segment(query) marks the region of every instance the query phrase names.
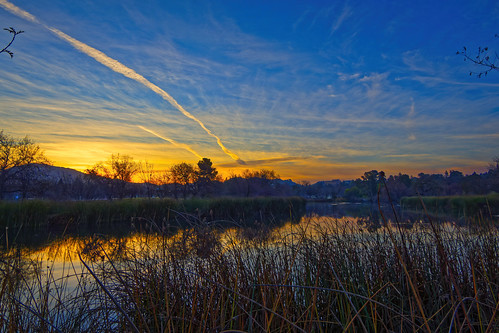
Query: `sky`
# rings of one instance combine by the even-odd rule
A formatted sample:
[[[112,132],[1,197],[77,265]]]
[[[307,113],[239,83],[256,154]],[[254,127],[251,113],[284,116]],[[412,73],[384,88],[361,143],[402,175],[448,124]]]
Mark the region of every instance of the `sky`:
[[[159,171],[181,162],[196,164],[202,157],[210,158],[222,175],[239,174],[244,170],[274,169],[283,180],[310,181],[359,178],[364,172],[375,169],[390,174],[442,173],[447,170],[458,170],[464,173],[483,172],[499,153],[499,70],[478,78],[474,73],[483,70],[455,53],[465,47],[474,54],[479,46],[489,46],[489,52],[499,52],[499,5],[497,1],[232,1],[39,0],[0,0],[0,28],[23,29],[9,49],[15,55],[0,54],[0,131],[15,137],[28,136],[40,145],[54,165],[83,170],[118,153],[151,163]],[[0,30],[1,49],[10,41],[11,33]]]

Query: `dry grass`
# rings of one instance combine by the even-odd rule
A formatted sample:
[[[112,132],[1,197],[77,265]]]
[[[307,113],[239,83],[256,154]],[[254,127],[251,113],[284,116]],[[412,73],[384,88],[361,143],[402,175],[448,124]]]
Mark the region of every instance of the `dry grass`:
[[[128,240],[107,239],[98,237],[77,243],[76,252],[69,252],[62,274],[50,266],[41,268],[41,261],[30,259],[18,250],[7,251],[1,259],[0,312],[0,331],[16,331],[221,331],[238,330],[247,332],[316,331],[356,331],[373,332],[400,331],[498,332],[499,326],[496,318],[499,305],[499,249],[497,224],[481,222],[471,227],[461,227],[450,224],[418,223],[409,228],[400,228],[394,223],[375,229],[358,222],[311,217],[298,224],[277,228],[220,230],[191,221],[193,227],[180,231],[173,236],[159,232],[138,235]]]

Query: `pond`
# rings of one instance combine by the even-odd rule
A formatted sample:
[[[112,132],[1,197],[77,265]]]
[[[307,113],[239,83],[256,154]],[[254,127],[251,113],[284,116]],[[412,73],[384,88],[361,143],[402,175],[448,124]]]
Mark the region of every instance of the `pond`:
[[[316,203],[312,202],[307,204],[306,213],[299,222],[277,221],[273,220],[262,223],[258,222],[252,227],[239,228],[227,223],[204,225],[194,221],[191,228],[168,226],[170,227],[159,226],[152,221],[133,220],[128,224],[92,226],[94,227],[80,226],[76,228],[7,228],[0,239],[0,245],[3,253],[17,251],[19,256],[38,262],[38,267],[50,269],[53,274],[62,276],[68,274],[77,276],[83,269],[78,256],[93,262],[97,259],[113,259],[122,258],[126,250],[146,244],[150,250],[156,251],[163,246],[164,241],[177,248],[177,251],[187,253],[194,250],[198,253],[209,251],[208,247],[215,244],[227,249],[231,244],[254,240],[269,241],[277,238],[295,234],[299,231],[311,235],[326,231],[330,232],[347,231],[362,234],[363,231],[372,232],[383,229],[383,216],[394,230],[395,216],[391,207],[382,207],[384,212],[382,217],[377,206],[348,203]],[[407,213],[396,209],[398,222],[397,226],[406,229],[414,229],[421,233],[421,227],[428,226],[428,217],[421,213]],[[448,217],[443,219],[434,219],[441,226],[466,226],[466,223]]]
[[[413,298],[415,290],[404,290],[404,270],[409,265],[418,272],[410,282],[436,280],[434,288],[444,288],[432,274],[448,274],[434,259],[452,257],[452,268],[463,286],[471,283],[470,292],[477,288],[497,296],[497,257],[489,253],[497,253],[497,223],[469,227],[464,223],[447,219],[430,221],[423,214],[407,214],[396,211],[400,223],[396,223],[391,207],[382,207],[382,215],[375,207],[360,205],[314,203],[307,206],[307,214],[298,222],[257,222],[254,228],[240,228],[226,223],[205,225],[193,222],[191,228],[175,228],[157,225],[151,221],[132,220],[126,227],[92,230],[88,229],[68,230],[10,230],[2,236],[1,272],[5,287],[0,293],[0,300],[11,300],[0,306],[8,318],[19,321],[17,328],[25,330],[42,329],[68,331],[132,330],[135,325],[140,330],[182,330],[186,321],[197,330],[210,329],[216,330],[243,328],[284,327],[307,330],[308,326],[293,319],[297,314],[289,314],[289,301],[303,314],[309,311],[313,299],[315,310],[329,316],[327,320],[316,318],[316,326],[325,329],[344,328],[352,318],[341,318],[341,313],[330,313],[329,305],[339,301],[339,312],[350,298],[340,300],[323,289],[340,290],[341,298],[351,293],[386,305],[383,315],[402,312],[411,308],[403,297]],[[401,316],[400,331],[410,327],[411,312]],[[251,312],[256,310],[277,315],[280,319],[268,322],[265,316]],[[428,310],[446,306],[445,300],[428,305]],[[400,298],[400,306],[385,304],[390,297]],[[324,295],[309,293],[307,288],[318,288]],[[444,322],[449,319],[435,312],[434,317]],[[494,302],[492,296],[479,300],[487,304]],[[434,291],[424,288],[417,292],[432,295]],[[26,319],[33,320],[33,327],[21,323]],[[0,330],[5,330],[7,324],[0,319]],[[201,324],[205,319],[214,316],[213,322]],[[330,300],[322,305],[321,296]],[[480,312],[476,316],[494,315]]]
[[[20,228],[5,228],[0,235],[0,249],[14,246],[40,251],[40,249],[53,243],[58,244],[63,239],[68,239],[74,242],[78,240],[82,242],[97,235],[104,237],[116,239],[126,239],[132,234],[150,233],[173,234],[189,225],[199,227],[200,223],[194,219],[188,223],[179,223],[175,225],[174,221],[167,225],[146,219],[135,218],[125,223],[90,225],[85,224],[74,227],[62,225],[34,228],[24,226]],[[300,220],[308,220],[309,216],[333,218],[348,223],[356,222],[365,224],[372,228],[379,228],[383,223],[382,216],[388,221],[395,221],[395,216],[391,206],[382,206],[382,215],[380,213],[377,205],[357,203],[339,203],[309,202],[306,206],[306,213]],[[422,221],[428,221],[428,217],[422,212],[413,212],[401,211],[399,207],[394,207],[397,218],[401,225],[409,226]],[[279,220],[270,216],[267,221],[255,223],[254,228],[243,228],[247,229],[260,229],[267,230],[284,225],[291,222],[285,220]],[[223,220],[219,224],[210,222],[209,226],[216,226],[216,229],[230,229],[238,224],[234,222]],[[450,216],[437,218],[429,216],[439,223],[443,221],[466,225],[466,221],[456,219]],[[190,216],[186,216],[187,221]]]

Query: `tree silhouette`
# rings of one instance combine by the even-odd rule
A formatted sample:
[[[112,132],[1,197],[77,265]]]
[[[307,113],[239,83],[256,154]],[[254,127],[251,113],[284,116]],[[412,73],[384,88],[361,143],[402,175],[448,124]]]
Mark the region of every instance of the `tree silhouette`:
[[[472,71],[468,74],[471,75],[476,74],[478,78],[485,76],[490,72],[495,70],[499,70],[499,56],[496,51],[492,51],[487,47],[483,47],[479,46],[477,50],[476,54],[470,54],[467,48],[464,46],[462,50],[456,52],[457,55],[461,55],[464,57],[464,61],[470,61],[476,65],[483,69],[483,70],[479,72],[474,72]],[[499,38],[499,34],[495,34],[495,38]]]
[[[11,46],[15,39],[18,34],[24,33],[25,32],[21,30],[17,31],[14,28],[10,27],[8,28],[4,28],[4,30],[8,31],[13,34],[10,42],[1,50],[0,49],[0,53],[4,53],[4,52],[10,55],[11,59],[13,56],[13,52],[7,49]]]
[[[372,204],[377,194],[379,174],[377,170],[372,170],[368,172],[365,172],[363,176],[361,176],[363,186]]]
[[[174,195],[177,197],[177,186],[181,186],[183,195],[183,198],[186,198],[189,191],[190,184],[192,184],[194,180],[195,176],[195,172],[194,167],[190,164],[184,162],[174,165],[170,169],[170,173],[172,182],[174,183],[175,189]]]
[[[209,158],[203,158],[202,160],[198,161],[197,166],[198,164],[197,176],[197,180],[203,182],[208,182],[216,180],[218,173],[218,171],[213,166],[213,164]]]
[[[134,158],[128,155],[112,154],[109,160],[105,162],[99,162],[91,168],[86,170],[85,173],[95,178],[98,177],[103,177],[105,182],[111,188],[111,192],[107,194],[110,200],[113,194],[117,194],[121,200],[125,195],[126,191],[127,183],[131,181],[134,174],[136,174],[139,170],[139,164],[132,160]]]
[[[6,190],[5,186],[8,181],[14,178],[17,178],[27,171],[28,166],[36,163],[49,164],[49,160],[45,157],[43,152],[39,146],[27,136],[21,139],[17,139],[6,134],[5,135],[2,129],[0,132],[0,200],[3,196],[3,195]]]
[[[153,164],[150,163],[146,161],[143,161],[145,162],[139,164],[139,176],[142,182],[146,185],[147,195],[150,199],[153,195],[153,192],[155,188],[159,185],[159,182],[156,176]]]
[[[195,171],[196,175],[196,183],[202,196],[211,192],[211,186],[214,181],[217,180],[218,175],[218,171],[213,166],[213,164],[209,158],[204,158],[197,162],[198,170]]]
[[[245,196],[256,195],[254,194],[263,195],[267,195],[271,193],[272,189],[270,185],[272,180],[278,179],[279,175],[273,170],[269,169],[262,169],[258,171],[252,171],[247,169],[242,172],[241,176],[244,180],[246,189],[245,192]]]

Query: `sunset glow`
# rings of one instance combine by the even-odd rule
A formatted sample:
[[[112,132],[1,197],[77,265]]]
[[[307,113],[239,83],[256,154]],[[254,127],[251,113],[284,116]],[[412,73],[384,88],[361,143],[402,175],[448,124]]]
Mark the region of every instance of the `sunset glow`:
[[[465,173],[484,172],[494,157],[499,156],[499,71],[493,71],[479,79],[475,73],[482,70],[455,53],[465,46],[474,53],[481,46],[499,52],[499,3],[492,1],[478,4],[470,1],[446,2],[398,2],[378,4],[364,1],[256,2],[231,1],[210,4],[187,1],[94,1],[0,0],[0,28],[12,27],[24,31],[9,48],[15,55],[0,54],[0,129],[15,137],[29,136],[38,143],[55,165],[84,170],[116,153],[130,155],[137,161],[149,161],[158,171],[180,162],[196,163],[203,157],[210,158],[223,177],[249,169],[274,169],[283,179],[308,180],[353,179],[372,169],[383,170],[388,174],[442,173],[446,170],[459,170]],[[1,30],[0,49],[10,41],[9,32]]]

